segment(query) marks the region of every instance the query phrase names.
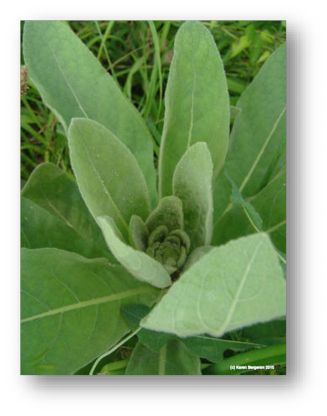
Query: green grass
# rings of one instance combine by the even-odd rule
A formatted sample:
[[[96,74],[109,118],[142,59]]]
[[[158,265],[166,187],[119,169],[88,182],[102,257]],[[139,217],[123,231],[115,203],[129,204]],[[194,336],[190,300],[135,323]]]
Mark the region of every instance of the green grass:
[[[155,154],[158,150],[163,123],[164,109],[164,93],[172,54],[174,37],[182,22],[178,21],[112,21],[108,22],[96,21],[74,21],[69,24],[84,43],[88,46],[118,83],[125,94],[142,114],[153,136]],[[262,65],[276,48],[285,41],[286,33],[285,23],[278,21],[213,21],[205,23],[213,34],[224,61],[231,99],[231,105],[235,105],[244,88],[249,84]],[[28,81],[27,90],[21,99],[21,177],[25,182],[36,165],[49,160],[69,172],[70,166],[66,140],[63,130],[53,114],[45,107],[36,89]]]

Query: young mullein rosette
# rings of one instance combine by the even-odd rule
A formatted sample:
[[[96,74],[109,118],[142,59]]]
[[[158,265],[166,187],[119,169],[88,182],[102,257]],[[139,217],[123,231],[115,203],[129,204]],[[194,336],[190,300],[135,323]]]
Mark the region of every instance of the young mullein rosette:
[[[179,337],[162,350],[158,366],[146,373],[196,374],[200,372],[199,361],[190,369],[176,368],[193,363],[183,344],[185,337],[206,334],[218,337],[232,330],[285,315],[285,281],[279,255],[285,251],[285,214],[282,210],[283,175],[285,110],[285,47],[276,51],[241,98],[230,141],[229,136],[230,120],[227,84],[222,62],[214,40],[204,24],[186,21],[178,30],[165,95],[165,115],[156,173],[151,135],[140,115],[126,99],[113,79],[64,22],[25,22],[24,33],[24,55],[32,81],[38,88],[44,101],[58,117],[67,133],[71,162],[77,183],[53,164],[45,164],[36,169],[23,189],[23,264],[22,336],[23,368],[24,373],[72,374],[118,343],[129,330],[121,313],[123,306],[141,304],[153,309],[141,320],[141,327],[155,331],[175,334]],[[140,363],[144,347],[139,343],[130,362]],[[163,366],[165,353],[171,354],[166,366],[173,361],[176,367],[169,369]],[[255,221],[254,210],[260,213],[262,221]],[[144,371],[128,367],[127,373]],[[156,29],[150,21],[151,32]],[[232,200],[231,181],[234,187]]]
[[[150,192],[144,173],[134,155],[115,133],[97,122],[83,118],[76,118],[72,120],[68,133],[71,161],[80,191],[89,209],[101,229],[110,251],[123,266],[136,278],[161,289],[169,287],[176,281],[141,324],[148,329],[173,333],[182,336],[206,333],[217,336],[236,328],[282,316],[285,312],[285,283],[277,254],[267,235],[261,233],[215,248],[211,246],[213,230],[213,186],[223,164],[227,150],[229,131],[229,103],[225,75],[220,57],[212,37],[202,24],[189,22],[183,25],[177,35],[165,98],[166,110],[159,159],[159,201],[155,194]]]

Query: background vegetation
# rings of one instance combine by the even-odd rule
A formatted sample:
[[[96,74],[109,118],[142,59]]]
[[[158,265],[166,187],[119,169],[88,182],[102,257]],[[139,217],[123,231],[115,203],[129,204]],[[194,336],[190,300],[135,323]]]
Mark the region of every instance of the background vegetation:
[[[84,43],[88,46],[118,83],[126,96],[133,102],[144,118],[153,136],[156,156],[160,142],[164,111],[163,98],[173,51],[173,41],[178,28],[182,22],[178,21],[113,21],[107,22],[97,21],[69,22],[71,27]],[[274,21],[211,21],[205,23],[211,30],[223,59],[227,76],[232,107],[234,106],[243,90],[251,81],[262,65],[276,48],[286,40],[286,22]],[[40,163],[50,161],[70,173],[70,166],[66,140],[63,130],[55,116],[45,107],[38,92],[29,81],[24,67],[22,73],[21,122],[21,172],[22,182],[26,181],[33,169]]]

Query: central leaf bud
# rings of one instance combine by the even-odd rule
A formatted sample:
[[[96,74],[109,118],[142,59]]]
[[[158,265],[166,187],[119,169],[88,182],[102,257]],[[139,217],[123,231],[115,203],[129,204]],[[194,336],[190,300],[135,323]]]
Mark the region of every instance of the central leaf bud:
[[[163,225],[160,225],[152,231],[148,237],[146,253],[163,265],[170,275],[183,267],[190,249],[190,240],[186,232],[180,229],[169,231],[167,226]]]

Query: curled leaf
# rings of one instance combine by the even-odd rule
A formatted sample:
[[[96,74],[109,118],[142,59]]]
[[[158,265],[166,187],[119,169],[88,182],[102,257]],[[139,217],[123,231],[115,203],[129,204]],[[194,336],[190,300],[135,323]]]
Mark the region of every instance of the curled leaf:
[[[181,200],[175,196],[169,196],[163,198],[159,201],[158,205],[152,212],[146,220],[146,224],[150,232],[150,233],[156,228],[161,225],[167,226],[169,231],[177,229],[183,229],[184,225],[183,212],[183,208]]]
[[[97,221],[103,233],[105,239],[112,253],[123,266],[134,276],[139,280],[147,282],[156,287],[161,288],[167,287],[171,284],[171,280],[169,274],[161,264],[143,252],[136,250],[124,242],[112,218],[108,217],[98,217]]]

